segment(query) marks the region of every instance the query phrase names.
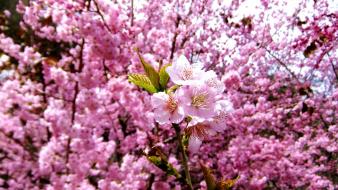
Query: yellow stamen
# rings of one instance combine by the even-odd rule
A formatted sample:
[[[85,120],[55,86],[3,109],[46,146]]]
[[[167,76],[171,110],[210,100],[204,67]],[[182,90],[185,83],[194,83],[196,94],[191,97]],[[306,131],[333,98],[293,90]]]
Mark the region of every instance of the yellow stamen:
[[[181,76],[183,80],[187,80],[192,79],[193,74],[193,70],[190,68],[186,68],[182,71],[182,75]]]
[[[166,105],[167,110],[171,113],[173,113],[177,108],[177,101],[170,95],[169,94],[169,98]]]
[[[206,102],[207,94],[205,93],[206,94],[202,94],[196,95],[192,97],[192,101],[191,104],[195,107],[199,108],[205,106]]]

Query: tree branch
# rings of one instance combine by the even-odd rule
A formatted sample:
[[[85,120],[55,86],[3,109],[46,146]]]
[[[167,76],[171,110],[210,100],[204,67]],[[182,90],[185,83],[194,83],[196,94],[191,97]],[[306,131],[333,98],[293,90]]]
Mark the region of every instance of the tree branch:
[[[134,0],[131,0],[131,26],[133,26],[134,20]]]
[[[178,32],[176,31],[175,32],[172,43],[171,48],[170,58],[170,62],[171,62],[174,56],[174,54],[176,47],[176,42],[178,34]],[[179,26],[181,19],[181,18],[178,14],[177,19],[175,23],[176,29],[177,31],[177,29]]]
[[[70,129],[74,125],[77,108],[76,101],[78,96],[79,90],[79,81],[76,80],[75,82],[74,93],[74,97],[72,101],[72,105],[71,120],[71,124]],[[75,73],[81,73],[83,69],[84,64],[83,61],[83,52],[85,41],[83,38],[81,41],[80,47],[79,62],[79,66],[78,70],[72,72]],[[69,156],[71,152],[70,147],[71,141],[71,137],[69,136],[67,141],[66,150],[66,163],[70,162],[69,161]],[[67,172],[65,173],[69,174],[69,169],[67,166]]]
[[[180,132],[180,128],[178,124],[173,124],[174,129],[175,129],[179,147],[178,147],[181,152],[182,158],[182,166],[183,164],[186,180],[186,182],[189,187],[190,190],[193,190],[193,188],[189,171],[188,161],[188,157],[184,148],[182,140],[182,136]]]
[[[113,34],[113,32],[109,27],[105,20],[103,15],[100,10],[98,3],[94,0],[93,1],[97,10],[96,11],[99,15],[102,20],[103,23],[106,29],[112,34]]]
[[[298,83],[300,83],[300,82],[297,76],[289,69],[285,63],[273,54],[272,55],[271,51],[266,48],[267,47],[262,46],[269,54],[271,56],[281,65],[290,73],[293,78],[297,80]]]
[[[334,73],[337,81],[338,83],[338,73],[336,72],[337,68],[335,67],[331,59],[329,58],[330,59],[330,63],[332,67]],[[330,56],[328,52],[327,53],[328,58]]]

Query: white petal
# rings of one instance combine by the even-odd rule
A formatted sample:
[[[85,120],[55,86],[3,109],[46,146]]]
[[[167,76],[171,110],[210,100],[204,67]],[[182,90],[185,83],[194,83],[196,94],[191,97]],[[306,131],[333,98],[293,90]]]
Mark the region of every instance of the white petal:
[[[152,95],[151,99],[151,103],[154,107],[158,107],[163,104],[168,100],[169,96],[167,94],[163,92],[158,92],[160,93],[156,93]]]
[[[201,83],[203,83],[205,77],[206,78],[208,75],[208,73],[198,68],[193,68],[193,75],[194,81]]]
[[[199,117],[193,116],[191,121],[189,122],[188,127],[193,126],[199,123],[202,123],[206,120],[204,119]]]
[[[218,110],[222,110],[226,112],[230,112],[234,110],[233,108],[233,104],[228,100],[219,100],[221,101],[217,101],[216,109]]]
[[[171,80],[173,81],[178,79],[178,76],[176,72],[175,73],[175,69],[174,66],[168,66],[166,69],[166,71],[170,77]]]
[[[174,62],[175,66],[178,66],[180,68],[191,67],[189,60],[183,55],[180,55],[178,59]]]
[[[169,115],[170,117],[169,113],[165,112],[161,111],[163,112],[155,112],[154,115],[155,120],[160,124],[165,124],[169,123]]]
[[[192,63],[192,67],[195,69],[202,69],[204,65],[202,62],[197,62],[193,64]]]
[[[182,108],[178,107],[180,108],[176,108],[179,110],[176,110],[173,114],[170,119],[172,123],[176,123],[177,124],[181,122],[184,118],[184,114],[183,113]]]
[[[217,78],[217,76],[215,72],[211,70],[206,72],[205,71],[205,76],[206,78],[205,79]]]

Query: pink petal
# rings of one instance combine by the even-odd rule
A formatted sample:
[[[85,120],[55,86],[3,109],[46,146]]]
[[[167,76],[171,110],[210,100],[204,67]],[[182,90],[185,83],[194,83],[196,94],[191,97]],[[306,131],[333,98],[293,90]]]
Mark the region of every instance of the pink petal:
[[[189,141],[189,143],[188,148],[191,153],[196,153],[199,149],[202,143],[202,141],[198,138],[194,136],[190,136]]]

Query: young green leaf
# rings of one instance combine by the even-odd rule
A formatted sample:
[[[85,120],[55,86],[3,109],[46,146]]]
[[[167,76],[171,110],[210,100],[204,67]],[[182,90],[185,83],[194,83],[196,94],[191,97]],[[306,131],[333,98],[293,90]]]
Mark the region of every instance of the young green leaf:
[[[166,89],[166,86],[169,80],[169,76],[167,72],[166,73],[166,68],[172,64],[168,64],[163,66],[162,66],[159,72],[159,78],[160,76],[159,82],[162,89]]]
[[[178,85],[174,85],[167,90],[167,94],[169,94],[174,92],[181,86]]]
[[[157,91],[157,90],[153,85],[147,76],[142,74],[138,74],[132,73],[133,74],[129,74],[128,77],[129,82],[130,82],[136,85],[137,86],[142,88],[151,93],[156,93]]]
[[[137,53],[142,64],[145,72],[147,76],[150,80],[154,87],[158,90],[160,89],[159,79],[159,75],[157,71],[155,70],[151,64],[147,63],[144,59],[137,50]]]
[[[154,146],[156,147],[152,147],[148,154],[146,154],[147,159],[159,168],[166,173],[166,174],[175,176],[177,178],[181,178],[180,174],[178,172],[168,161],[167,157],[164,153],[162,149],[160,147]]]

